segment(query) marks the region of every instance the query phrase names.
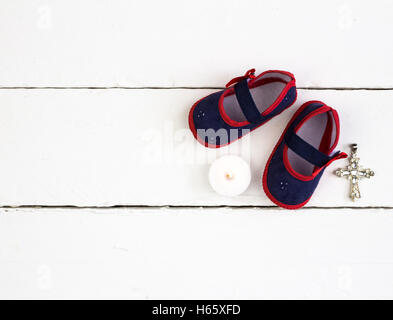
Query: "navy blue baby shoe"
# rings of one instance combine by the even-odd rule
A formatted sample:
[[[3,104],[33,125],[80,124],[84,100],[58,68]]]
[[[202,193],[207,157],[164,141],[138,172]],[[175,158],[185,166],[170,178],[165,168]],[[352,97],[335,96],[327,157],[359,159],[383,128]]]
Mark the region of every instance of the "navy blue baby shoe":
[[[196,102],[192,107],[189,114],[189,126],[195,138],[206,147],[217,148],[227,145],[240,138],[244,135],[254,130],[289,107],[295,102],[297,95],[295,79],[291,73],[284,71],[273,70],[264,72],[257,76],[254,75],[255,69],[251,69],[243,76],[232,79],[226,86],[226,89],[220,91],[209,95]]]
[[[333,152],[338,143],[340,130],[339,118],[336,110],[319,101],[311,101],[302,105],[292,118],[275,147],[265,167],[263,178],[263,188],[268,197],[277,205],[289,209],[296,209],[305,205],[310,199],[326,167],[330,165],[333,161],[348,157],[345,153],[339,151]]]

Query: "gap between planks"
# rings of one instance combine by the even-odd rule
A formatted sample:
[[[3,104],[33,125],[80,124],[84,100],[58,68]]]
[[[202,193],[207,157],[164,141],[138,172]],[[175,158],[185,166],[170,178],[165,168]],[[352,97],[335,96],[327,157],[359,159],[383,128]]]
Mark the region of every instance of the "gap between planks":
[[[204,206],[174,205],[151,206],[147,205],[124,205],[102,206],[85,206],[63,205],[23,205],[19,206],[0,206],[0,209],[69,209],[74,210],[97,209],[101,210],[122,209],[148,209],[152,210],[161,209],[182,209],[180,210],[189,209],[205,209],[209,210],[218,209],[228,209],[239,210],[246,209],[281,210],[286,211],[285,209],[275,206],[250,206],[244,205],[238,206],[220,205]],[[329,210],[343,210],[347,209],[360,210],[368,210],[372,209],[379,210],[392,210],[393,207],[387,206],[366,206],[362,207],[350,206],[338,206],[334,207],[326,206],[310,206],[301,208],[303,210],[314,210],[318,209]]]
[[[14,87],[8,86],[0,86],[0,91],[1,89],[8,90],[12,89],[19,90],[23,89],[30,90],[50,89],[53,90],[87,90],[111,90],[115,89],[134,90],[173,90],[180,89],[197,90],[201,89],[216,90],[221,90],[226,88],[224,87],[202,87],[178,86],[174,87],[156,86],[138,87],[116,86],[110,86],[106,87],[98,86],[70,86],[66,87],[44,86],[18,86]],[[297,89],[306,90],[339,90],[343,91],[348,90],[348,91],[361,90],[377,90],[382,91],[393,90],[393,87],[297,87]]]

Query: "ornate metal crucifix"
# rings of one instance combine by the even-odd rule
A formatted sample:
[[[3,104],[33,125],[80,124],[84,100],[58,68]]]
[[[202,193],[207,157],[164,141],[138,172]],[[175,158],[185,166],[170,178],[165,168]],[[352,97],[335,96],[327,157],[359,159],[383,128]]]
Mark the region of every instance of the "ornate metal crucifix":
[[[374,171],[370,169],[364,169],[358,165],[360,160],[357,156],[357,144],[353,144],[351,147],[351,154],[349,158],[349,165],[345,168],[339,169],[335,172],[337,176],[342,177],[346,177],[350,180],[351,186],[350,196],[353,201],[361,197],[360,191],[358,183],[360,179],[364,177],[369,178],[375,175]]]

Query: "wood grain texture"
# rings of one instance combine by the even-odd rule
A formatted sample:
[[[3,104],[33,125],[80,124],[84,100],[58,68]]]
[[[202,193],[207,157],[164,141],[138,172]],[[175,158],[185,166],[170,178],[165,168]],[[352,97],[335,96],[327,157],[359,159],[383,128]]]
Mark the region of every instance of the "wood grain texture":
[[[167,1],[113,1],[105,0],[67,1],[20,0],[16,1],[4,1],[0,15],[1,45],[0,60],[0,86],[12,87],[29,86],[127,86],[131,87],[158,86],[222,86],[230,79],[243,73],[252,66],[261,71],[272,68],[287,69],[296,75],[299,86],[316,87],[393,87],[393,69],[390,63],[393,51],[393,42],[383,35],[390,30],[393,13],[390,1],[386,0],[373,1],[337,0],[327,2],[302,0],[296,1],[271,1],[249,0],[212,1],[208,0],[192,1],[173,0]]]
[[[366,210],[301,210],[295,213],[278,210],[190,209],[133,210],[117,209],[95,210],[61,210],[1,209],[0,214],[0,298],[61,298],[180,299],[255,299],[317,298],[368,299],[393,298],[393,251],[387,247],[392,242],[393,210],[370,209]]]
[[[299,90],[299,99],[294,106],[253,133],[230,146],[219,150],[206,149],[195,141],[188,128],[187,116],[191,103],[213,91],[176,89],[167,90],[4,90],[0,91],[0,144],[1,148],[0,187],[0,206],[38,205],[111,206],[115,205],[184,206],[235,205],[246,206],[268,206],[273,205],[264,194],[261,185],[262,172],[269,155],[291,116],[304,101],[315,99],[320,99],[338,110],[341,120],[341,139],[338,147],[344,151],[349,151],[348,144],[355,142],[359,144],[359,154],[362,165],[373,168],[377,175],[370,180],[361,181],[360,186],[364,198],[354,203],[348,199],[349,182],[332,174],[335,169],[346,165],[346,160],[339,161],[327,169],[309,206],[339,207],[354,206],[393,206],[390,184],[393,177],[390,167],[392,152],[390,147],[392,128],[393,110],[391,106],[393,91],[383,91]],[[225,153],[238,154],[250,162],[252,170],[252,183],[247,192],[238,197],[228,198],[219,196],[212,191],[207,180],[207,172],[210,162]]]

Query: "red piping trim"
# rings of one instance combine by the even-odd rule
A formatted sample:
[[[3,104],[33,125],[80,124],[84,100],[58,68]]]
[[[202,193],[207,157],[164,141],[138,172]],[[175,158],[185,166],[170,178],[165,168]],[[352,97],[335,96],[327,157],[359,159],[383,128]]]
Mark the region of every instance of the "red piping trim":
[[[200,99],[196,102],[193,105],[189,113],[188,119],[189,125],[189,127],[193,134],[196,140],[204,146],[210,148],[218,148],[226,146],[238,140],[246,135],[251,132],[255,130],[270,120],[274,118],[275,117],[266,120],[245,134],[241,136],[234,140],[222,145],[215,145],[208,143],[200,138],[197,133],[193,119],[193,113],[195,108],[198,104],[201,101],[214,93],[211,94],[206,96]],[[295,92],[295,97],[293,102],[286,108],[285,108],[279,112],[276,116],[280,115],[281,113],[289,108],[296,102],[297,98],[297,89]],[[232,87],[228,90],[233,89]]]
[[[259,79],[255,82],[254,82],[250,85],[249,86],[250,90],[252,88],[258,87],[258,86],[270,83],[276,82],[280,82],[285,84],[289,83],[280,78],[276,77],[268,77],[270,78]]]
[[[260,114],[263,116],[265,116],[274,110],[279,104],[285,96],[292,86],[296,86],[296,82],[294,77],[292,73],[284,71],[276,70],[269,70],[264,72],[259,75],[254,79],[250,80],[248,83],[249,88],[253,88],[260,85],[265,84],[263,83],[259,84],[261,77],[269,73],[278,73],[286,75],[290,77],[291,79],[271,106],[268,107],[265,111]],[[223,120],[229,125],[234,127],[238,127],[245,126],[250,124],[250,122],[246,121],[239,122],[231,119],[227,114],[223,105],[223,101],[225,96],[234,94],[234,87],[230,87],[221,94],[218,104],[220,114]]]
[[[331,138],[332,138],[333,126],[332,122],[333,122],[332,118],[333,116],[329,113],[327,113],[327,122],[324,133],[323,135],[318,149],[320,152],[327,153],[330,148],[332,143]]]
[[[332,138],[333,126],[333,122],[331,113],[328,112],[327,115],[327,123],[318,149],[319,151],[326,154],[331,154],[327,151],[330,149],[332,143],[331,138]],[[317,170],[317,169],[316,165],[313,170],[313,172]]]
[[[333,144],[328,151],[327,154],[331,154],[333,150],[334,150],[338,143],[340,132],[340,124],[338,115],[336,110],[328,106],[324,103],[320,101],[313,100],[306,103],[301,108],[305,107],[311,103],[319,103],[323,105],[322,107],[310,113],[302,119],[298,125],[294,128],[295,134],[299,130],[304,123],[310,118],[314,116],[322,113],[331,111],[336,125],[336,135],[335,140]],[[310,181],[314,179],[319,173],[322,169],[328,166],[332,162],[330,161],[321,168],[315,167],[312,175],[308,176],[303,175],[295,171],[290,164],[288,157],[288,147],[289,146],[285,145],[283,151],[283,161],[286,168],[289,173],[294,177],[302,181]],[[333,158],[337,160],[339,159]]]
[[[328,154],[332,153],[334,149],[335,149],[337,145],[339,140],[340,130],[340,122],[338,114],[336,110],[332,108],[331,110],[333,117],[334,120],[336,125],[335,127],[336,131],[336,135],[335,140],[332,146],[328,151]]]
[[[265,167],[262,179],[262,183],[263,189],[268,198],[274,203],[279,206],[288,209],[296,209],[300,208],[306,204],[310,199],[311,197],[307,199],[307,200],[300,204],[294,205],[288,205],[283,203],[279,201],[275,198],[273,196],[270,192],[267,185],[267,175],[269,166],[272,158],[278,147],[281,143],[287,130],[292,123],[295,119],[300,113],[309,103],[308,102],[304,104],[295,112],[295,113],[287,125],[280,138],[269,157]]]
[[[309,181],[313,180],[323,167],[317,169],[311,174],[313,175],[307,176],[303,175],[295,171],[290,164],[288,157],[288,146],[284,144],[283,153],[283,159],[284,165],[289,173],[294,177],[299,180],[304,181]],[[328,107],[324,104],[321,108],[315,110],[315,111],[311,112],[302,119],[298,125],[294,128],[294,132],[297,133],[298,131],[305,122],[309,119],[319,114],[325,113],[331,109],[332,108]],[[321,103],[323,102],[316,101],[312,101],[312,103],[316,102]]]
[[[302,207],[310,201],[312,195],[302,203],[295,205],[291,205],[285,204],[277,200],[270,192],[267,185],[267,179],[268,169],[272,158],[283,139],[286,132],[290,126],[297,117],[306,107],[312,103],[321,103],[327,107],[323,102],[317,101],[308,101],[301,106],[295,113],[287,125],[281,136],[279,140],[275,146],[266,164],[263,175],[262,180],[262,185],[265,193],[270,200],[277,205],[284,208],[293,210],[298,209]],[[329,153],[331,153],[337,145],[339,137],[339,121],[337,112],[333,108],[328,107],[332,110],[333,116],[336,121],[336,138],[334,143]],[[329,161],[324,167],[326,167],[332,163],[333,161],[347,157],[347,153],[342,152]],[[285,163],[285,157],[284,159],[284,165]]]
[[[236,83],[245,79],[254,79],[256,78],[255,74],[255,70],[254,68],[247,71],[244,76],[236,77],[231,80],[231,81],[226,84],[226,88],[227,88],[232,85]]]

